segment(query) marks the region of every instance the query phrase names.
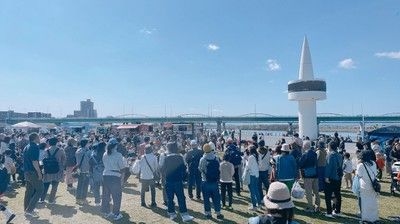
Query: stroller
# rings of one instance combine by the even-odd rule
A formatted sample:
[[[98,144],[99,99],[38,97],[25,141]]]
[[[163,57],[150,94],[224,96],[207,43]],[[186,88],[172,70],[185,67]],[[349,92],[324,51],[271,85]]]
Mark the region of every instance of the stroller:
[[[400,185],[398,183],[400,180],[398,179],[398,175],[400,171],[400,162],[394,162],[391,167],[392,172],[391,173],[391,194],[394,195],[395,195],[395,190],[400,191]]]

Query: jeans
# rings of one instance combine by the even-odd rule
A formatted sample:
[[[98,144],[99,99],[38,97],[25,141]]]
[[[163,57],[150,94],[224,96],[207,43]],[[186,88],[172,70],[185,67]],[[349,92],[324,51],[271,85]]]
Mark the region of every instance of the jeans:
[[[230,183],[221,183],[221,191],[222,205],[225,206],[226,204],[226,193],[228,193],[228,202],[230,208],[232,205],[232,185],[234,184]]]
[[[26,172],[25,174],[26,188],[24,200],[24,210],[27,212],[32,212],[36,206],[43,192],[44,188],[42,180],[39,180],[37,173],[33,171],[34,172]]]
[[[266,171],[259,171],[259,180],[258,187],[259,195],[262,199],[264,197],[263,190],[263,184],[266,190],[266,194],[267,194],[269,187],[269,175],[268,170]]]
[[[96,205],[97,204],[101,202],[101,200],[100,188],[102,185],[102,181],[93,181],[92,189],[94,196]]]
[[[260,205],[262,200],[261,199],[260,194],[259,196],[258,185],[259,180],[256,176],[250,175],[250,181],[249,188],[250,192],[251,200],[253,207],[256,207],[258,202],[259,206]]]
[[[240,194],[241,191],[240,180],[239,172],[240,166],[235,166],[234,171],[236,172],[234,172],[235,188],[237,194]]]
[[[315,204],[319,209],[320,205],[320,200],[318,184],[318,179],[316,178],[304,178],[304,185],[306,197],[308,204],[308,208],[310,209],[314,209],[313,198],[313,193],[315,197]]]
[[[325,166],[323,167],[317,167],[317,173],[318,177],[319,189],[320,193],[322,191],[324,191],[325,183]]]
[[[174,196],[176,195],[178,201],[179,209],[181,214],[187,213],[187,210],[185,197],[183,188],[183,184],[182,180],[177,182],[166,182],[165,187],[167,198],[168,213],[170,214],[174,214],[175,212]]]
[[[146,190],[147,192],[150,187],[151,197],[151,204],[156,204],[155,198],[156,196],[155,185],[155,181],[152,179],[148,180],[141,180],[141,204],[144,205],[145,203],[145,196]]]
[[[340,191],[341,184],[341,180],[336,180],[330,179],[330,183],[325,183],[325,198],[327,214],[332,214],[332,210],[334,209],[336,213],[340,213],[341,207],[341,189]],[[332,198],[332,192],[335,196],[336,201],[335,208],[332,208],[331,200]]]
[[[207,215],[211,215],[211,209],[210,198],[211,198],[213,203],[215,212],[218,214],[220,213],[221,209],[221,198],[219,190],[219,187],[217,182],[203,182],[202,185],[202,189],[204,202],[204,206],[205,214]]]
[[[58,181],[52,181],[43,184],[44,186],[44,190],[42,195],[41,196],[41,200],[44,201],[46,197],[48,190],[50,186],[51,183],[52,187],[49,197],[49,202],[54,202],[57,190],[59,183]]]
[[[120,212],[121,203],[122,197],[122,190],[121,177],[113,176],[103,176],[103,184],[102,205],[102,209],[101,207],[102,212],[108,214],[110,211],[110,206],[111,198],[112,196],[113,204],[113,214],[117,216]]]
[[[87,198],[89,183],[89,175],[86,173],[83,173],[79,174],[77,187],[76,192],[76,200],[84,200]]]
[[[195,185],[196,189],[196,197],[199,198],[201,197],[201,188],[202,182],[201,173],[198,171],[190,171],[188,175],[188,194],[190,198],[193,198],[193,188]]]

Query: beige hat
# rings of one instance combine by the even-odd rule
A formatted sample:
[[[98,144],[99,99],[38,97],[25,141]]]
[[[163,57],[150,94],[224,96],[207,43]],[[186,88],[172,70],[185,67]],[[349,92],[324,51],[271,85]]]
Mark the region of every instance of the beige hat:
[[[211,148],[210,144],[204,144],[203,147],[203,151],[206,153],[210,153],[212,150],[212,146]]]
[[[280,210],[282,209],[293,208],[294,204],[292,200],[291,201],[291,196],[287,186],[284,183],[280,182],[273,182],[270,186],[267,194],[264,198],[265,207],[268,209],[276,209]]]
[[[282,145],[282,147],[281,151],[291,152],[290,151],[290,145],[285,143],[285,144]]]

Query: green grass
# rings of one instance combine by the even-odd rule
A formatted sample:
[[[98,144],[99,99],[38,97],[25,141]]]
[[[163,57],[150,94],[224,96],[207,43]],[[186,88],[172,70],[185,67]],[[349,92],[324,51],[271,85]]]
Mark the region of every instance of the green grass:
[[[75,205],[75,200],[72,194],[66,191],[66,185],[61,183],[57,195],[57,203],[53,205],[44,204],[38,205],[39,219],[26,219],[23,215],[23,196],[26,188],[21,187],[7,194],[2,200],[6,202],[10,208],[16,212],[17,217],[13,223],[74,223],[78,224],[87,223],[97,224],[106,223],[110,223],[110,221],[101,217],[100,209],[92,204],[88,206],[82,207]],[[131,177],[128,184],[124,190],[122,206],[121,210],[125,218],[115,223],[174,223],[167,218],[166,208],[162,204],[162,195],[160,190],[157,190],[157,198],[158,208],[150,209],[140,207],[140,185],[135,177]],[[206,220],[203,215],[203,202],[187,199],[187,205],[190,214],[195,217],[194,223],[246,223],[248,218],[253,216],[262,214],[262,211],[255,213],[248,211],[249,197],[246,186],[246,190],[241,198],[234,196],[234,201],[233,210],[223,210],[226,219],[222,221],[214,220]],[[344,218],[330,219],[325,218],[322,214],[310,214],[302,211],[306,204],[306,199],[295,201],[296,208],[295,213],[295,219],[300,223],[358,223],[357,212],[357,201],[355,196],[349,191],[343,189],[342,200],[342,211],[345,216]],[[387,177],[382,183],[382,190],[384,191],[379,198],[379,212],[382,223],[393,223],[386,218],[389,216],[400,215],[399,197],[394,197],[389,194],[389,187],[390,181]],[[323,210],[325,206],[322,193],[321,203]],[[146,196],[147,202],[151,201],[149,193]],[[92,195],[88,200],[93,201]],[[0,220],[4,217],[1,216]]]

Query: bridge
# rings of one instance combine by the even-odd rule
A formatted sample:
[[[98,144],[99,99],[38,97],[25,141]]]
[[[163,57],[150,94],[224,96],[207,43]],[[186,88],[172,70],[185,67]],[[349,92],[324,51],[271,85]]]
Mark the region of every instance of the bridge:
[[[106,124],[104,123],[163,123],[167,122],[176,123],[216,123],[220,125],[227,123],[298,123],[298,116],[276,116],[264,115],[262,116],[218,116],[214,117],[208,116],[187,116],[165,117],[117,117],[95,118],[12,118],[0,121],[1,123],[13,124],[24,121],[27,121],[35,123],[52,123],[59,124],[67,122],[89,122]],[[359,123],[364,121],[366,123],[400,123],[400,114],[389,116],[347,116],[327,114],[322,116],[317,117],[318,124],[323,123]]]

